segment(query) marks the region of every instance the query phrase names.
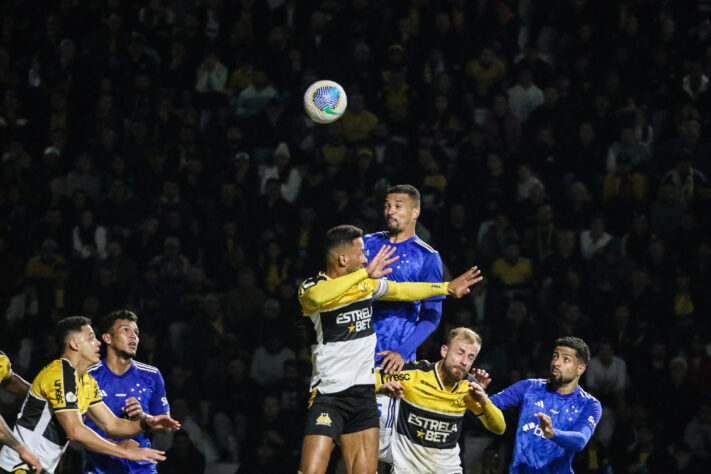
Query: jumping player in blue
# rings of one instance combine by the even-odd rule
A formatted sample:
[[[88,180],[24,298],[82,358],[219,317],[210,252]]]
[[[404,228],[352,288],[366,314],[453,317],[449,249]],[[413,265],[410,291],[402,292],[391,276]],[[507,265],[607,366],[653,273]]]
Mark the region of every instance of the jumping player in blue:
[[[520,412],[513,457],[509,473],[514,474],[543,473],[573,473],[572,464],[574,454],[582,450],[590,439],[601,417],[601,404],[597,399],[583,390],[578,383],[590,358],[590,350],[582,339],[575,337],[564,337],[556,340],[550,367],[550,379],[529,379],[518,382],[490,397],[491,402],[502,410],[513,407],[520,407]]]
[[[107,348],[106,357],[97,364],[89,368],[88,372],[98,383],[104,402],[117,417],[135,419],[162,414],[169,414],[169,405],[166,397],[165,384],[158,368],[132,360],[136,354],[139,341],[138,318],[136,314],[127,310],[117,310],[104,317],[100,327],[101,338]],[[156,464],[126,460],[87,451],[87,464],[84,474],[120,474],[157,473]],[[141,434],[132,439],[142,447],[150,447],[150,441],[146,434]],[[88,418],[86,425],[103,437],[108,437]]]
[[[412,185],[395,185],[388,190],[384,205],[384,215],[387,226],[387,231],[366,235],[364,239],[366,259],[371,260],[384,244],[394,247],[399,260],[391,266],[393,270],[388,279],[399,282],[443,282],[442,262],[439,253],[415,234],[417,219],[420,214],[420,192]],[[376,349],[376,365],[381,365],[386,374],[400,372],[405,362],[416,360],[416,349],[439,325],[444,297],[438,296],[415,302],[393,302],[375,301],[373,305],[374,312],[372,319],[377,338]],[[383,461],[390,462],[389,452],[390,438],[393,426],[396,400],[384,395],[377,395],[380,414],[380,456]]]

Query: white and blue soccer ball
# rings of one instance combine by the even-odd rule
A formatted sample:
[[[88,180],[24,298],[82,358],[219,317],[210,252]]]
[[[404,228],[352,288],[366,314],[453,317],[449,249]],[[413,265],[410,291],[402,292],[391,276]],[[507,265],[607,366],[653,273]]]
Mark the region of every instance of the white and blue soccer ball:
[[[304,95],[304,108],[307,115],[316,122],[322,124],[330,123],[341,118],[347,107],[347,96],[345,91],[342,86],[333,81],[327,80],[321,80],[315,82],[309,86]]]

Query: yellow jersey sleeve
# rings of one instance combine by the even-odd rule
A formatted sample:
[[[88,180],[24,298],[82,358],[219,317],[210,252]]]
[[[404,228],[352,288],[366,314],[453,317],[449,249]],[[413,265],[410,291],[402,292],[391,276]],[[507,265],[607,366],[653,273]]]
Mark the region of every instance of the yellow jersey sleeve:
[[[88,400],[88,405],[93,406],[103,401],[102,398],[100,388],[97,381],[90,375],[86,374],[85,377],[88,378],[88,390],[86,396]]]
[[[401,282],[387,281],[388,287],[386,293],[378,299],[389,301],[417,301],[429,298],[435,296],[448,295],[448,282],[439,283],[425,282]]]
[[[375,368],[376,380],[376,392],[385,382],[395,381],[404,386],[407,391],[415,382],[417,376],[417,371],[413,367],[418,362],[407,362],[400,372],[393,374],[385,374],[381,368]]]
[[[310,314],[333,302],[338,300],[355,288],[357,293],[372,293],[377,284],[377,281],[368,279],[368,274],[364,268],[355,272],[336,278],[331,279],[322,274],[317,277],[305,280],[300,286],[298,293],[298,298],[303,310],[305,314]],[[358,299],[355,294],[352,299]]]
[[[74,410],[79,411],[77,387],[76,371],[67,360],[61,359],[55,361],[40,372],[32,384],[31,391],[34,395],[47,400],[52,410],[55,412]]]
[[[501,410],[490,401],[489,401],[483,406],[478,402],[474,401],[468,394],[465,398],[465,404],[481,421],[484,426],[490,431],[496,434],[500,435],[504,433],[506,426],[504,416]]]
[[[0,352],[0,384],[4,382],[12,376],[12,372],[11,363],[8,357],[2,352]]]

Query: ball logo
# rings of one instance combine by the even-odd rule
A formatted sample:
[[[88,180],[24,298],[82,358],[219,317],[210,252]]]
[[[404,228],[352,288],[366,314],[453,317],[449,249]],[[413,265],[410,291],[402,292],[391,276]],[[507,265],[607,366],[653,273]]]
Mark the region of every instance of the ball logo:
[[[73,403],[77,402],[77,396],[72,392],[67,392],[65,396],[66,401],[69,403]]]

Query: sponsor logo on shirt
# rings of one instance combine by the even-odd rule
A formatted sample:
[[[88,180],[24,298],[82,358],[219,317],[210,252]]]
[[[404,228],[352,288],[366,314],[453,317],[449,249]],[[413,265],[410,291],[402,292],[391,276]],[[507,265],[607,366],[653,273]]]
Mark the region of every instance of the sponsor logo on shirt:
[[[533,430],[533,434],[540,437],[543,437],[543,431],[540,427],[538,423],[530,422],[529,422],[522,427],[522,431],[527,432],[531,430]]]
[[[442,443],[447,441],[450,434],[458,431],[457,423],[432,419],[417,415],[414,413],[410,413],[408,419],[407,418],[408,423],[418,428],[416,432],[417,437],[429,441],[437,443]]]
[[[540,407],[540,408],[544,408],[544,404],[542,400],[541,400],[537,402],[533,405]]]
[[[343,313],[338,314],[336,318],[336,324],[341,325],[348,325],[349,332],[360,331],[371,328],[372,307],[367,306],[362,308],[356,309]]]
[[[408,373],[401,373],[397,374],[385,375],[383,378],[384,382],[393,381],[401,381],[410,380],[410,374]]]

